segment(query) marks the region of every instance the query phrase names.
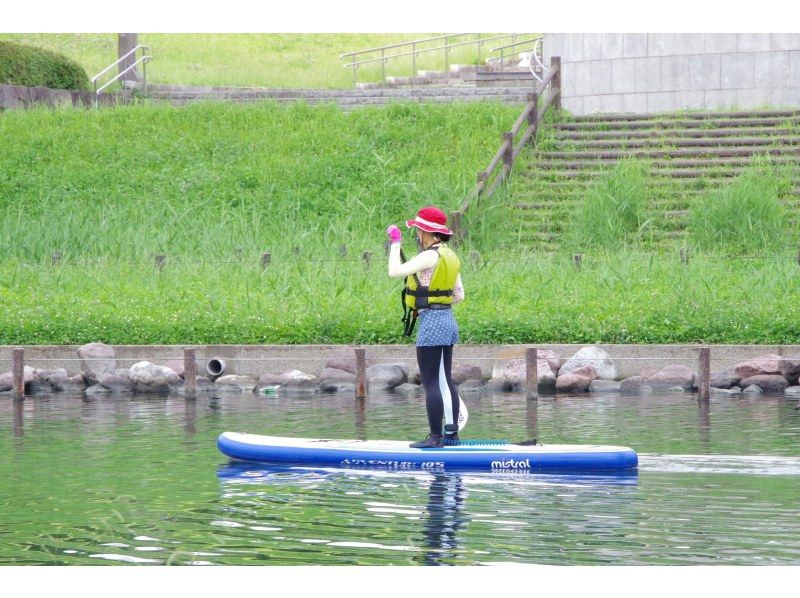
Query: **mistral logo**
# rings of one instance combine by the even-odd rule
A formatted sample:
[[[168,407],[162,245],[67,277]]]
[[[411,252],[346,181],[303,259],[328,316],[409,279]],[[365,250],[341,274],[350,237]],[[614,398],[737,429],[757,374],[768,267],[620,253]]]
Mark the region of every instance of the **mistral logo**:
[[[530,469],[529,459],[521,460],[518,461],[511,459],[503,461],[491,461],[491,469]]]

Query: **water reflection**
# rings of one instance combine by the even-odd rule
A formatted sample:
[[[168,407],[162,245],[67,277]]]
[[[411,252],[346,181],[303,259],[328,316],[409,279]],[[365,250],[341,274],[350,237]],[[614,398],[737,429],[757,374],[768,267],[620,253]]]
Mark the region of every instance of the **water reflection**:
[[[442,472],[434,474],[429,483],[427,508],[424,517],[421,545],[424,551],[418,561],[427,565],[435,565],[452,564],[447,561],[456,557],[461,544],[459,533],[468,520],[465,511],[465,502],[466,494],[462,477],[458,474],[446,474]]]

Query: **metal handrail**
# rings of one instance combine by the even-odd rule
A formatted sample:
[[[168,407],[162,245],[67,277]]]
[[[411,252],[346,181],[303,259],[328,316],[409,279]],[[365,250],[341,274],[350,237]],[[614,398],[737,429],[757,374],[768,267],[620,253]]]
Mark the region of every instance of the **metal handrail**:
[[[353,56],[373,52],[411,45],[419,44],[454,37],[460,37],[466,35],[475,35],[472,33],[461,33],[457,34],[451,34],[435,37],[389,45],[353,52],[345,53],[340,55],[340,59],[349,56]]]
[[[139,44],[98,73],[91,79],[94,88],[95,104],[99,94],[105,89],[117,81],[124,75],[134,69],[141,63],[143,67],[143,85],[146,90],[146,65],[152,58],[145,53],[150,48],[145,45]],[[131,65],[116,75],[109,81],[98,88],[98,80],[105,74],[131,56],[136,54],[140,49],[143,50],[143,55]]]
[[[343,65],[344,68],[353,68],[353,83],[356,84],[356,71],[364,64],[381,63],[381,78],[385,79],[385,65],[390,59],[412,56],[412,72],[416,72],[416,60],[418,55],[423,53],[443,50],[445,55],[445,69],[449,69],[449,55],[452,48],[471,45],[477,45],[480,57],[480,48],[488,42],[497,40],[510,38],[514,40],[521,34],[517,33],[507,34],[454,43],[448,43],[449,38],[458,38],[467,35],[481,35],[477,34],[463,33],[465,34],[453,34],[380,47],[361,51],[342,54],[339,58],[351,57],[351,62]],[[445,45],[432,48],[417,49],[417,44],[434,41],[445,39]],[[376,52],[381,52],[379,57],[356,61],[355,56]],[[404,47],[412,46],[411,52],[403,52],[386,55],[386,50]]]
[[[532,52],[532,55],[541,69],[543,73],[549,73],[550,69],[543,63],[540,57],[541,51],[537,51],[537,46],[542,49],[543,45],[543,37],[539,37],[537,41]],[[534,77],[541,83],[544,81],[539,77],[529,59],[529,69]]]
[[[440,50],[448,50],[451,48],[467,45],[482,45],[486,42],[496,39],[505,38],[518,35],[519,34],[509,34],[490,38],[485,38],[441,46],[433,48],[427,48],[410,52],[406,52],[383,57],[354,62],[343,65],[344,67],[348,67],[356,65],[360,65],[383,60],[387,60],[391,58],[395,58],[428,52]]]
[[[494,52],[500,50],[508,49],[508,48],[520,45],[530,44],[531,43],[535,44],[543,38],[540,36],[529,40],[525,40],[502,46],[490,49],[490,52]]]
[[[147,50],[149,47],[141,44],[136,46],[131,50],[124,55],[120,57],[114,62],[98,73],[90,80],[93,84],[104,74],[134,53],[141,49]]]

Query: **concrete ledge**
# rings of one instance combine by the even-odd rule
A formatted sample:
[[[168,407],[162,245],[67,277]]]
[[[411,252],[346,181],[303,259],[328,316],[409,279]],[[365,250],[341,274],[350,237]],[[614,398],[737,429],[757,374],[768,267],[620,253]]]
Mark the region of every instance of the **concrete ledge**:
[[[221,357],[234,364],[237,373],[256,377],[265,373],[279,373],[294,368],[313,374],[320,374],[327,359],[336,351],[352,345],[199,345],[194,347],[202,369],[207,361],[214,357]],[[621,378],[637,375],[646,367],[662,368],[670,364],[686,365],[697,372],[699,345],[597,345],[609,353],[616,363]],[[64,368],[71,374],[80,373],[80,360],[77,354],[78,345],[33,345],[0,346],[0,373],[11,370],[11,350],[16,347],[25,349],[25,364],[40,369]],[[528,345],[457,345],[454,352],[454,363],[465,363],[480,366],[485,379],[490,377],[498,354],[516,350],[523,352],[526,346],[552,350],[566,359],[588,344],[532,344]],[[766,354],[790,355],[800,353],[800,345],[711,345],[711,371],[723,369],[742,361]],[[145,360],[160,364],[172,359],[183,359],[183,346],[159,345],[116,345],[118,367],[128,367],[136,362]],[[369,361],[380,363],[402,362],[407,364],[412,372],[417,371],[414,345],[364,345]]]

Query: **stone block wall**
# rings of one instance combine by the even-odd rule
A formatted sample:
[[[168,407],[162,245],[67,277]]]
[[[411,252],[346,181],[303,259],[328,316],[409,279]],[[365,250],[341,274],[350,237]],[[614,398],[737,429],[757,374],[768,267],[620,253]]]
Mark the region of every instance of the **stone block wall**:
[[[78,107],[89,107],[94,105],[94,93],[86,91],[73,91],[40,87],[34,87],[0,84],[0,110],[25,108],[37,105],[53,107],[71,106]],[[105,106],[129,102],[131,97],[130,89],[107,94],[103,93],[98,97],[99,104]]]
[[[800,33],[553,33],[544,35],[544,64],[549,64],[550,56],[560,56],[562,63],[562,106],[576,116],[600,112],[652,113],[701,109],[708,110],[800,107]]]

